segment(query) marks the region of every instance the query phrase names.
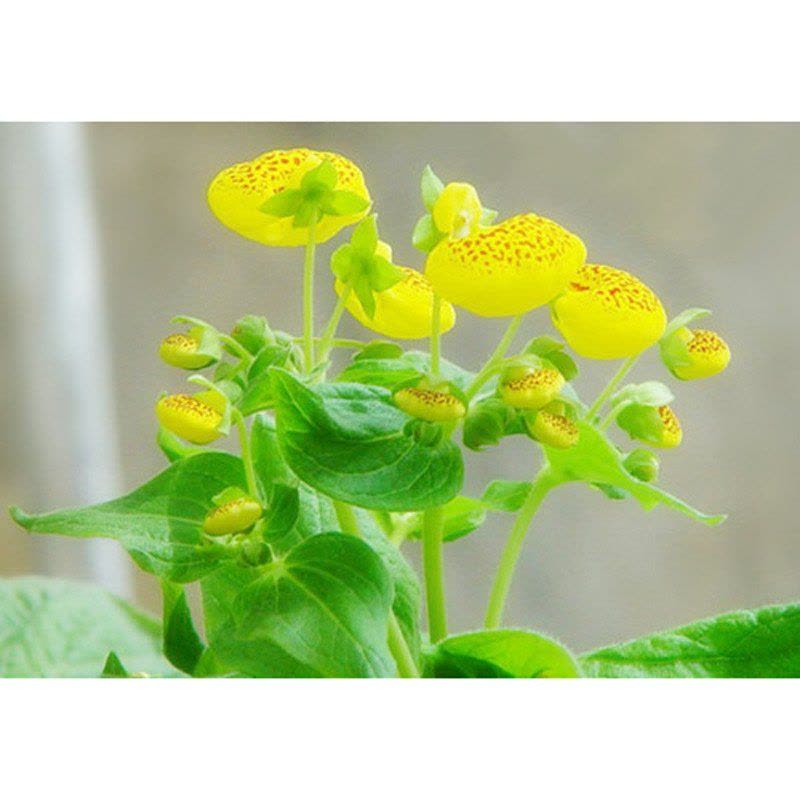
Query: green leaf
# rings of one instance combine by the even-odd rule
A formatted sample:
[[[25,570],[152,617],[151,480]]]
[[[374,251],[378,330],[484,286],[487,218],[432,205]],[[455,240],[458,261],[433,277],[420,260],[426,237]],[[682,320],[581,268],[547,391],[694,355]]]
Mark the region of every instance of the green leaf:
[[[239,458],[223,453],[210,452],[197,455],[177,462],[132,493],[106,503],[31,516],[16,507],[10,510],[15,521],[30,532],[65,535],[80,538],[110,538],[119,541],[141,568],[162,578],[181,583],[193,581],[217,567],[226,554],[222,545],[209,541],[202,533],[202,524],[206,513],[214,507],[213,497],[229,486],[246,487],[243,466]]]
[[[262,316],[248,314],[241,317],[235,324],[231,333],[232,337],[252,354],[256,355],[264,347],[275,343],[275,339],[266,318]]]
[[[668,323],[662,338],[666,338],[679,329],[687,326],[695,320],[711,315],[711,311],[707,309],[697,308],[689,308],[679,314]]]
[[[567,353],[556,351],[552,351],[546,356],[546,360],[550,362],[562,375],[566,381],[573,381],[578,375],[579,371],[576,363]]]
[[[437,229],[430,214],[426,214],[418,220],[412,233],[412,243],[415,248],[427,253],[431,251],[446,236]]]
[[[637,640],[600,649],[582,656],[581,664],[587,677],[610,678],[800,678],[800,604],[764,607],[754,610],[734,611],[669,631],[656,633]]]
[[[261,524],[260,529],[264,541],[274,546],[279,545],[292,533],[298,520],[300,509],[300,499],[298,487],[280,483],[273,483],[269,496],[269,506]]]
[[[198,662],[206,648],[195,628],[184,590],[181,586],[165,580],[162,584],[163,606],[163,645],[164,655],[176,668],[189,675],[193,675]]]
[[[309,388],[285,371],[276,369],[271,372],[276,397],[277,429],[281,451],[289,466],[300,479],[329,496],[361,507],[394,511],[419,510],[445,503],[457,494],[463,481],[463,462],[457,446],[447,439],[434,446],[425,446],[403,432],[408,417],[393,405],[390,392],[379,387],[344,383],[322,384]]]
[[[131,677],[129,673],[124,666],[117,655],[112,650],[108,655],[104,664],[100,678],[127,678]]]
[[[433,171],[430,165],[426,165],[422,173],[420,187],[421,185],[421,197],[424,205],[428,211],[432,211],[434,205],[444,187],[443,183]]]
[[[304,194],[301,190],[295,189],[287,189],[274,195],[268,199],[260,206],[259,210],[264,214],[281,218],[294,216],[304,199]]]
[[[369,207],[369,202],[362,196],[350,191],[339,190],[332,192],[321,201],[321,209],[324,214],[334,216],[348,216],[360,213]]]
[[[408,351],[395,358],[384,358],[356,357],[337,377],[337,381],[367,384],[391,389],[430,372],[430,354],[417,351]],[[474,379],[474,374],[443,358],[440,367],[440,374],[443,381],[451,383],[460,391],[464,392]]]
[[[101,675],[111,652],[132,671],[164,676],[177,674],[161,655],[161,632],[159,622],[101,589],[84,583],[42,577],[0,578],[0,678],[48,677],[95,678]]]
[[[377,340],[367,344],[353,356],[353,361],[357,361],[367,359],[395,359],[401,357],[404,352],[401,346],[393,342]]]
[[[259,411],[272,408],[274,404],[270,378],[268,372],[269,368],[273,366],[283,367],[288,363],[292,353],[290,345],[267,345],[262,349],[248,370],[246,387],[237,404],[239,409],[244,416],[248,416]]]
[[[486,488],[481,498],[484,505],[492,511],[515,513],[520,510],[531,488],[531,483],[526,481],[493,480]]]
[[[314,536],[296,546],[282,560],[262,567],[260,576],[236,593],[225,623],[213,625],[212,651],[221,664],[239,673],[255,677],[389,677],[396,670],[387,648],[387,623],[392,597],[392,582],[378,555],[365,542],[337,532]]]
[[[483,501],[472,497],[458,496],[444,505],[443,538],[446,542],[454,541],[465,536],[481,527],[486,518],[487,507]],[[422,537],[422,514],[415,514],[408,526],[407,533],[409,538],[418,539]]]
[[[425,676],[439,678],[576,678],[581,676],[573,655],[556,641],[537,633],[521,630],[490,630],[453,636],[440,642],[430,654],[426,662]]]
[[[647,510],[660,504],[684,514],[693,519],[709,525],[718,525],[726,519],[725,515],[710,515],[699,511],[678,498],[650,484],[638,480],[629,474],[623,465],[624,457],[604,435],[585,422],[579,422],[580,439],[576,445],[567,449],[545,448],[549,463],[559,481],[585,481],[591,484],[603,483],[628,491]]]

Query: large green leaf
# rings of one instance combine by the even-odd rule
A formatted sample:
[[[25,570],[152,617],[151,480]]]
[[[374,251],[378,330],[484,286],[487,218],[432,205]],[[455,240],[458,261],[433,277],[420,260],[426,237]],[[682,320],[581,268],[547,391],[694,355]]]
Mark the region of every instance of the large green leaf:
[[[129,671],[165,676],[178,674],[161,655],[161,626],[156,620],[97,587],[77,582],[42,577],[0,578],[0,678],[34,677],[100,677],[109,654],[113,652]]]
[[[336,533],[313,536],[295,547],[281,560],[261,568],[259,577],[245,585],[232,599],[225,620],[215,620],[209,644],[220,663],[239,673],[255,677],[386,677],[394,674],[394,665],[387,647],[387,621],[392,598],[391,580],[379,557],[368,545],[352,536]]]
[[[458,447],[447,438],[432,446],[422,444],[403,430],[408,417],[393,405],[389,391],[379,387],[345,383],[323,384],[310,389],[284,370],[272,370],[277,414],[277,430],[281,450],[288,464],[300,479],[333,498],[362,507],[394,511],[417,510],[443,504],[457,495],[463,481],[463,462]]]
[[[243,466],[240,459],[224,453],[207,453],[193,456],[176,462],[150,481],[126,496],[101,504],[32,516],[15,507],[10,510],[15,521],[31,532],[57,534],[81,538],[109,538],[118,540],[141,568],[158,576],[179,583],[193,581],[216,568],[226,553],[223,547],[202,536],[202,522],[207,512],[214,507],[212,498],[229,486],[246,487]]]
[[[660,504],[684,514],[695,520],[711,525],[721,524],[726,518],[724,514],[712,515],[699,511],[680,499],[651,484],[638,480],[628,473],[623,464],[624,457],[605,436],[588,423],[579,423],[580,437],[576,445],[567,449],[545,448],[548,460],[558,479],[562,481],[585,481],[592,484],[606,484],[628,492],[647,510]]]
[[[693,623],[675,630],[656,633],[634,641],[606,647],[584,655],[579,659],[587,677],[617,678],[800,678],[800,603],[733,612]]]
[[[338,381],[375,385],[390,389],[419,375],[430,372],[430,355],[419,351],[409,351],[393,358],[383,358],[365,357],[363,353],[357,354],[351,363],[337,377]],[[474,378],[474,374],[443,358],[440,365],[440,374],[443,379],[456,385],[461,391],[465,391]]]
[[[163,651],[169,662],[186,674],[192,675],[205,649],[204,645],[195,627],[183,587],[165,580],[162,584],[163,606]]]
[[[563,646],[551,639],[540,634],[522,630],[490,630],[452,636],[439,643],[430,653],[426,662],[426,676],[438,678],[570,678],[581,677],[574,657]]]

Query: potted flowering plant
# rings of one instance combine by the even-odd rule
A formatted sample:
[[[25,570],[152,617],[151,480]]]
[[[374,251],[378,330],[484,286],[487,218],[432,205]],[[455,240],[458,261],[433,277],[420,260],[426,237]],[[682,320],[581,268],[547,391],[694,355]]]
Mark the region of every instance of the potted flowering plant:
[[[205,320],[181,315],[159,348],[163,362],[188,372],[192,388],[157,399],[158,443],[170,463],[164,471],[126,496],[90,507],[36,514],[12,508],[12,517],[29,532],[118,539],[139,567],[160,579],[165,599],[161,624],[98,590],[32,578],[0,582],[0,629],[15,625],[14,609],[40,607],[41,627],[24,631],[0,657],[2,674],[151,675],[274,677],[744,677],[800,675],[800,605],[777,606],[728,614],[579,656],[540,631],[503,628],[503,613],[514,569],[537,509],[565,483],[585,483],[588,501],[631,500],[647,510],[660,505],[707,525],[719,525],[725,516],[703,513],[658,486],[658,450],[679,446],[682,434],[671,388],[658,380],[627,381],[642,352],[657,345],[666,371],[678,381],[706,379],[725,370],[731,354],[721,336],[694,323],[710,312],[693,307],[669,319],[657,294],[632,274],[616,267],[589,263],[582,239],[555,222],[525,211],[500,222],[469,183],[444,183],[427,167],[420,181],[425,212],[413,230],[413,244],[425,254],[424,272],[394,263],[391,246],[381,240],[363,174],[354,163],[335,153],[297,149],[271,152],[220,171],[209,187],[208,205],[224,226],[266,246],[304,249],[301,335],[274,330],[263,316],[245,315],[226,333]],[[512,520],[481,626],[465,633],[448,630],[443,555],[494,512]],[[465,452],[500,446],[507,436],[526,436],[535,468],[529,481],[493,480],[479,498],[462,495]],[[442,357],[443,337],[455,326],[457,309],[509,320],[507,331],[482,366],[462,367]],[[313,305],[317,247],[347,228],[351,237],[329,256],[336,303],[322,327]],[[576,357],[611,361],[615,368],[604,390],[593,400],[580,397]],[[524,318],[538,307],[547,310],[558,337],[545,332],[520,345],[517,336]],[[373,334],[362,341],[337,338],[338,325],[346,310]],[[203,604],[203,626],[194,624],[183,586],[199,581]],[[400,550],[415,539],[421,543],[423,574],[420,582]],[[212,447],[228,435],[238,438],[239,456]],[[331,352],[349,350],[350,359],[337,375],[332,368]],[[420,349],[404,349],[396,341],[425,340]]]

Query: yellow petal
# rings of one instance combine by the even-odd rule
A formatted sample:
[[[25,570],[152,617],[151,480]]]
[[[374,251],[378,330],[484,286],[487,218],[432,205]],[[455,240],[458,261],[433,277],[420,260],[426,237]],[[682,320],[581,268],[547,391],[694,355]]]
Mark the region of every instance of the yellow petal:
[[[248,497],[241,497],[224,504],[217,508],[213,509],[207,514],[203,523],[204,532],[212,536],[228,535],[242,532],[248,529],[261,517],[263,509],[258,502]]]
[[[156,403],[156,416],[163,427],[190,442],[197,444],[206,444],[216,439],[221,435],[217,428],[222,421],[222,414],[217,410],[197,396],[183,394],[164,396]]]
[[[528,428],[532,436],[538,441],[545,445],[559,449],[564,449],[574,446],[578,442],[580,434],[577,425],[567,417],[546,411],[538,411],[532,423],[528,423]]]
[[[427,279],[419,272],[407,267],[399,267],[403,272],[403,278],[387,290],[374,294],[376,308],[374,316],[371,320],[364,311],[356,294],[351,292],[346,303],[346,307],[353,317],[368,329],[389,337],[399,339],[416,339],[429,337],[431,333],[431,325],[433,317],[433,290]],[[448,331],[455,325],[455,311],[450,303],[443,301],[441,305],[440,321],[442,334]],[[337,279],[335,283],[335,290],[340,297],[347,287]]]
[[[707,378],[722,372],[729,364],[731,357],[731,353],[727,344],[719,335],[712,331],[700,329],[692,331],[686,328],[677,333],[683,337],[690,363],[674,367],[673,372],[679,379],[688,380]]]
[[[497,317],[517,315],[547,303],[562,291],[585,260],[585,247],[579,239],[553,221],[531,214],[522,214],[462,238],[442,240],[427,257],[425,274],[438,293],[447,300],[482,316]]]
[[[525,375],[502,383],[499,389],[500,395],[505,402],[515,408],[530,409],[537,409],[542,408],[554,400],[558,395],[565,383],[564,377],[558,370],[551,368],[540,368]]]
[[[199,345],[199,340],[190,334],[176,333],[165,338],[160,345],[159,354],[163,361],[169,365],[185,369],[200,369],[212,363],[214,358],[205,354],[197,353]]]
[[[293,228],[291,217],[283,218],[266,215],[259,210],[265,201],[287,188],[297,188],[305,174],[326,159],[336,168],[338,179],[335,189],[350,191],[371,202],[361,171],[353,162],[335,153],[298,148],[290,150],[276,150],[265,153],[250,161],[236,164],[221,171],[214,179],[208,189],[208,204],[212,211],[223,224],[243,236],[269,246],[296,246],[308,244],[308,228]],[[366,215],[367,210],[348,216],[324,216],[315,226],[315,242],[325,242],[343,228],[355,223]]]
[[[566,289],[552,304],[552,321],[574,351],[584,357],[599,359],[625,358],[637,354],[653,344],[662,336],[666,326],[666,314],[660,301],[653,291],[635,277],[625,271],[604,265],[587,264],[579,270]]]
[[[415,387],[399,389],[394,395],[394,399],[397,406],[411,416],[430,422],[448,422],[458,420],[465,415],[466,409],[463,403],[455,396],[446,392]]]
[[[433,220],[437,229],[443,233],[462,237],[477,230],[482,213],[482,207],[476,189],[468,183],[449,183],[441,192],[434,205],[432,212]]]
[[[657,409],[663,425],[660,441],[655,445],[665,449],[677,447],[682,442],[682,429],[678,418],[672,409],[668,406],[662,406]]]

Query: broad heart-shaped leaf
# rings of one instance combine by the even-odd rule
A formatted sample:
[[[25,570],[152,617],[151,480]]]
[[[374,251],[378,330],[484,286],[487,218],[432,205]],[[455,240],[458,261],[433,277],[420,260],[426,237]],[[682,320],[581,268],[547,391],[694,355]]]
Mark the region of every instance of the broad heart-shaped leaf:
[[[759,609],[736,611],[693,623],[671,631],[656,633],[637,640],[603,648],[581,656],[581,665],[587,677],[616,678],[800,678],[800,604],[765,606]]]
[[[426,677],[444,678],[580,678],[580,672],[573,656],[562,645],[547,637],[530,631],[509,629],[505,630],[489,630],[452,636],[442,641],[428,654],[425,671]]]
[[[193,581],[217,567],[226,553],[223,547],[204,538],[202,534],[202,523],[206,514],[213,506],[212,498],[231,485],[246,488],[243,466],[240,459],[229,454],[212,452],[191,456],[177,462],[132,493],[106,503],[38,515],[30,515],[16,508],[10,510],[15,521],[31,532],[57,534],[81,538],[109,538],[118,540],[142,569],[159,577],[180,583]]]
[[[691,518],[709,525],[717,525],[724,521],[726,515],[711,515],[700,512],[683,501],[651,484],[637,480],[626,471],[623,465],[623,456],[605,436],[588,423],[579,423],[580,437],[576,446],[566,449],[545,448],[548,460],[559,481],[584,481],[594,484],[607,484],[624,490],[637,499],[646,510],[662,504]]]
[[[344,383],[322,384],[310,389],[285,371],[272,370],[273,383],[277,404],[277,430],[281,451],[290,467],[299,478],[326,495],[360,507],[393,511],[419,510],[445,503],[457,494],[463,481],[463,463],[459,448],[448,439],[433,446],[422,444],[402,430],[409,418],[392,404],[390,392],[380,387]]]
[[[295,547],[285,557],[262,568],[260,576],[245,586],[234,598],[226,622],[215,626],[210,645],[220,663],[241,674],[256,677],[386,677],[394,675],[395,668],[387,647],[388,618],[392,597],[391,580],[379,557],[369,546],[355,537],[339,533],[329,533],[313,536]]]
[[[380,358],[366,357],[362,354],[357,354],[352,362],[337,376],[337,381],[369,384],[391,389],[414,378],[418,375],[430,372],[430,355],[419,351],[408,351],[395,358]],[[443,380],[452,383],[463,392],[468,388],[475,376],[470,372],[447,360],[443,359],[440,366],[440,373]]]
[[[45,677],[99,677],[112,651],[128,671],[163,676],[174,676],[178,674],[161,655],[161,626],[156,620],[101,589],[84,583],[42,577],[0,578],[0,678]]]

